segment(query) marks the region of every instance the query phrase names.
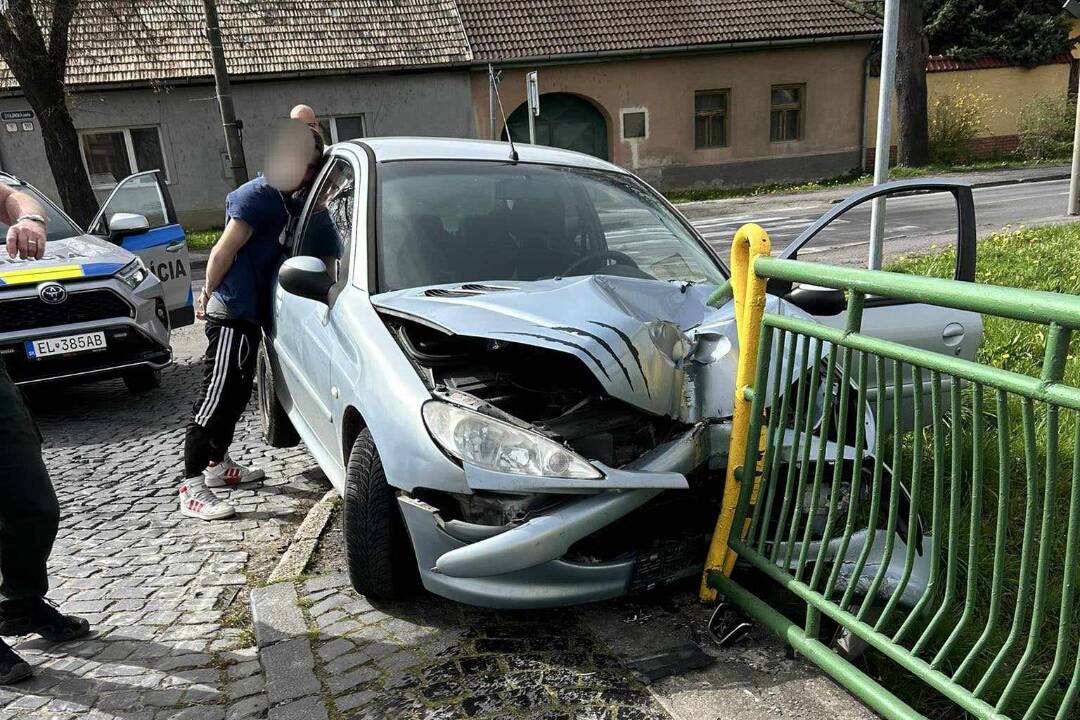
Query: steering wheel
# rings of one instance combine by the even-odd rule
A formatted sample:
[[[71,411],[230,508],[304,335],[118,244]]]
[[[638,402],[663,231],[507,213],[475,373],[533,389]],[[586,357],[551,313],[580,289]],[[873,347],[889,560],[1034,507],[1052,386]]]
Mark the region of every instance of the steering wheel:
[[[604,250],[589,254],[573,262],[561,275],[564,276],[570,276],[573,271],[584,265],[600,260],[614,260],[616,264],[624,264],[636,269],[640,269],[638,265],[631,257],[624,253],[612,250]]]

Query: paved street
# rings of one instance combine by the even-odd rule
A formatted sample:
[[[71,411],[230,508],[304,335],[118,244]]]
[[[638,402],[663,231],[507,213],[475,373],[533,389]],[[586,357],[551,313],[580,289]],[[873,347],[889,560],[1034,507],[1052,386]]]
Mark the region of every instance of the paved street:
[[[853,193],[853,188],[812,193],[686,204],[679,207],[709,242],[716,246],[726,258],[733,235],[742,224],[752,222],[762,225],[770,235],[775,253],[781,251],[809,225],[833,206],[834,202]],[[1049,180],[973,189],[979,237],[999,231],[1005,226],[1036,225],[1065,221],[1068,180]],[[955,204],[948,193],[895,198],[888,201],[885,251],[888,258],[955,242],[957,227]],[[871,205],[866,204],[847,213],[812,241],[799,259],[864,265],[867,257]]]
[[[65,611],[85,615],[96,627],[90,638],[63,647],[32,638],[9,639],[36,669],[33,680],[0,691],[0,719],[164,720],[478,718],[649,720],[763,720],[774,717],[868,720],[872,715],[805,663],[786,659],[782,643],[761,633],[732,651],[719,649],[702,630],[708,613],[687,589],[570,610],[518,613],[477,610],[424,595],[404,603],[374,605],[347,587],[339,554],[319,561],[325,575],[261,588],[309,508],[329,487],[304,449],[274,450],[260,443],[253,407],[243,420],[232,451],[238,460],[266,468],[268,480],[259,488],[228,493],[240,511],[237,519],[212,524],[183,518],[175,511],[182,434],[200,372],[196,359],[204,346],[198,326],[176,334],[177,364],[165,373],[162,389],[136,401],[118,381],[37,393],[30,398],[46,441],[45,456],[63,506],[62,526],[51,564],[54,586],[50,596]],[[691,643],[703,649],[712,665],[646,686],[626,668],[627,662]],[[254,622],[248,595],[254,589]]]

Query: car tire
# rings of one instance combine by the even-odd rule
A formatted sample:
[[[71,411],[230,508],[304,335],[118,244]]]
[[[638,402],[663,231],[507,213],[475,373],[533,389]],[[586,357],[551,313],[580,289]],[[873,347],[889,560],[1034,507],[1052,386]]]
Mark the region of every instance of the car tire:
[[[378,450],[368,430],[364,429],[357,437],[352,447],[346,472],[343,524],[346,556],[350,580],[355,590],[366,597],[387,600],[404,598],[414,591],[418,583],[417,563],[398,503],[395,489],[387,483]]]
[[[130,393],[137,396],[146,394],[158,388],[161,383],[161,371],[156,369],[145,367],[141,367],[125,371],[123,375],[123,380],[127,388]]]
[[[265,442],[275,448],[293,447],[299,443],[299,437],[276,393],[275,381],[265,346],[261,344],[257,359],[257,370],[258,400],[261,430]]]

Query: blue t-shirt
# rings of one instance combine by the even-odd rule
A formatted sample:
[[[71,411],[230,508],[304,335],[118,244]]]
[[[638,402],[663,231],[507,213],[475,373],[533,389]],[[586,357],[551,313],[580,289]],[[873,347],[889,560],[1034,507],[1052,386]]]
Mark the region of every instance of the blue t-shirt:
[[[260,175],[231,192],[226,196],[226,222],[231,219],[242,220],[253,228],[252,235],[237,253],[234,262],[213,294],[214,298],[223,305],[230,317],[265,326],[270,316],[272,293],[271,282],[282,252],[280,238],[290,219],[285,199],[279,191],[268,184],[264,176]]]

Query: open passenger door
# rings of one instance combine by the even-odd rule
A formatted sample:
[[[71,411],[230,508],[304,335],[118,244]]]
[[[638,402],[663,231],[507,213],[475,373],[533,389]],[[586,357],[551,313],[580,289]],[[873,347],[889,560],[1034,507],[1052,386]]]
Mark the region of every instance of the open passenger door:
[[[90,225],[88,232],[120,245],[140,257],[149,269],[163,283],[165,300],[173,329],[194,323],[194,313],[189,256],[185,232],[176,220],[175,211],[164,179],[159,169],[134,174],[121,181],[113,190]]]

